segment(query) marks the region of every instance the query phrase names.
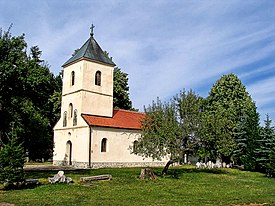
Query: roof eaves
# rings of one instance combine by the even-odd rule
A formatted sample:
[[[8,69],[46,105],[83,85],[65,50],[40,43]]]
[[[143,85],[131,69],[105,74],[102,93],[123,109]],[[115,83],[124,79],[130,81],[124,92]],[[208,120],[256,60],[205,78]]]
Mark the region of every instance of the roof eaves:
[[[106,126],[94,125],[90,124],[91,127],[95,127],[108,128],[120,129],[135,130],[139,131],[142,129],[138,128],[136,128],[130,127],[132,128],[127,127],[113,126]]]
[[[139,131],[142,129],[140,128],[134,127],[120,126],[114,125],[116,126],[102,125],[98,125],[90,123],[86,120],[85,116],[90,117],[100,117],[112,119],[114,117],[104,117],[99,115],[95,115],[85,114],[82,113],[81,115],[85,122],[91,127],[95,127],[110,128],[124,129],[131,130],[135,130]]]

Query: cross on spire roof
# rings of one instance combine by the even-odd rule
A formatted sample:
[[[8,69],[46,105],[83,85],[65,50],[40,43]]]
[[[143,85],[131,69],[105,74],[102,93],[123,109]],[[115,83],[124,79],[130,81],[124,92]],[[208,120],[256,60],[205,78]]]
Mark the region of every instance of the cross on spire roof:
[[[96,27],[92,24],[91,28],[90,26],[91,32],[90,34],[93,38],[94,32],[94,28]]]
[[[108,65],[115,66],[114,61],[113,63],[112,59],[105,55],[105,54],[96,41],[93,37],[94,33],[94,28],[96,27],[92,24],[90,28],[91,30],[90,37],[79,50],[76,54],[63,64],[63,67],[67,67],[66,66],[80,60],[84,58],[87,60],[99,62],[103,63]]]

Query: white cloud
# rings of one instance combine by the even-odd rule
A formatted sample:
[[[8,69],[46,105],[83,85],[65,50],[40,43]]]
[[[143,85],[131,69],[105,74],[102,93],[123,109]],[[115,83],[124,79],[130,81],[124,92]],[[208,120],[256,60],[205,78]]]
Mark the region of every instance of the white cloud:
[[[141,1],[108,0],[94,1],[83,0],[79,1],[46,1],[33,3],[33,1],[0,2],[0,24],[7,28],[10,23],[14,23],[15,34],[26,33],[28,45],[39,45],[43,53],[43,58],[47,60],[56,74],[59,72],[61,66],[70,56],[74,50],[82,45],[89,36],[89,28],[92,22],[96,25],[95,32],[95,37],[103,49],[109,51],[116,64],[129,74],[129,79],[131,98],[135,106],[142,110],[142,105],[147,105],[158,96],[165,99],[175,95],[181,88],[200,88],[205,93],[210,90],[210,86],[223,74],[233,72],[237,73],[242,80],[246,80],[249,92],[256,101],[260,111],[264,113],[265,107],[269,112],[272,108],[266,106],[275,103],[275,96],[273,95],[275,88],[271,82],[275,80],[272,75],[268,78],[262,77],[262,72],[273,70],[275,63],[275,58],[269,58],[274,54],[275,44],[275,26],[273,22],[275,15],[275,4],[271,1],[199,1]],[[259,78],[263,80],[254,81]]]

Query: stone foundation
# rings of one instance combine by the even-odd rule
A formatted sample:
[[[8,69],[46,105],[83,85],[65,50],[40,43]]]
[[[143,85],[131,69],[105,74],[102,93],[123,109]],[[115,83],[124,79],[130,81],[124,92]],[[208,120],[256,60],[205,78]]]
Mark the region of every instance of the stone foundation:
[[[89,166],[88,162],[80,162],[72,161],[72,164],[70,165],[67,163],[69,162],[57,160],[53,160],[53,165],[56,166],[62,166],[60,167],[65,166],[70,166],[74,168],[89,168]]]
[[[114,168],[131,167],[150,167],[165,166],[167,162],[92,162],[90,168],[96,169],[99,168]],[[71,166],[75,168],[89,168],[89,163],[87,162],[72,162],[72,165],[69,165],[66,163],[67,162],[54,160],[53,163],[53,165],[60,166]]]

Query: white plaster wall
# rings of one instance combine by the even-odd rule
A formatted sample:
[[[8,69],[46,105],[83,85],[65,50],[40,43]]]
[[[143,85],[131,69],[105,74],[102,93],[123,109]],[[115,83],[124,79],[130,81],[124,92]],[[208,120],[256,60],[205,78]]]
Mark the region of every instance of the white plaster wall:
[[[83,91],[82,93],[81,91],[82,97],[82,103],[81,107],[82,109],[82,113],[87,114],[89,114],[101,116],[112,117],[113,113],[113,97],[111,96],[107,96],[101,95],[94,93]]]
[[[68,141],[71,141],[72,145],[72,162],[88,162],[89,160],[89,127],[87,126],[85,127],[80,127],[64,129],[56,129],[54,133],[54,144],[53,161],[63,161],[65,157],[66,153],[66,145]]]
[[[63,161],[66,154],[66,145],[67,141],[72,141],[72,162],[89,162],[89,128],[88,126],[81,116],[82,113],[112,117],[113,111],[113,67],[106,65],[85,60],[81,60],[64,68],[62,94],[61,113],[61,117],[54,129],[54,145],[53,161]],[[73,106],[73,111],[77,108],[77,125],[73,126],[73,115],[70,117],[69,106],[71,102]],[[101,85],[99,86],[95,85],[95,75],[97,71],[101,71]],[[67,126],[63,127],[64,112],[67,111]],[[73,70],[75,73],[74,85],[71,84],[71,74]]]
[[[68,112],[69,104],[71,103],[75,106],[73,107],[78,109],[79,114],[83,113],[88,114],[103,116],[112,117],[113,111],[113,67],[102,64],[84,60],[82,60],[69,66],[64,68],[63,86],[62,97],[62,105],[61,114],[63,115],[64,111]],[[97,71],[101,71],[101,86],[95,85],[95,75]],[[71,73],[73,70],[75,73],[75,82],[73,86],[71,84]]]
[[[78,127],[83,126],[87,126],[87,124],[81,116],[82,106],[82,102],[81,100],[83,95],[81,94],[84,92],[76,92],[78,93],[73,93],[68,95],[62,96],[61,109],[61,117],[57,123],[54,128],[54,131],[60,129],[67,129],[71,127],[75,128]],[[77,125],[73,126],[73,120],[74,116],[71,117],[70,115],[69,108],[69,104],[72,103],[73,107],[73,113],[76,108],[77,110]],[[66,111],[67,113],[67,126],[65,127],[63,127],[64,112]]]
[[[92,127],[92,162],[149,162],[153,161],[151,158],[144,158],[135,154],[131,153],[130,146],[133,146],[133,142],[140,137],[140,131],[134,130],[128,130],[108,128],[98,127]],[[107,152],[101,152],[101,142],[103,138],[107,138]],[[162,162],[167,160],[165,158]]]
[[[99,93],[110,96],[113,96],[113,70],[114,70],[113,66],[109,66],[99,63],[83,60],[84,69],[83,70],[83,87],[81,87],[85,90],[92,91],[96,93]],[[97,71],[101,71],[101,86],[95,85],[95,75]]]
[[[79,90],[83,88],[83,71],[84,63],[83,61],[79,61],[64,68],[63,75],[63,80],[62,95],[65,95],[72,92]],[[73,85],[71,85],[71,72],[74,71],[75,73],[75,84]]]

